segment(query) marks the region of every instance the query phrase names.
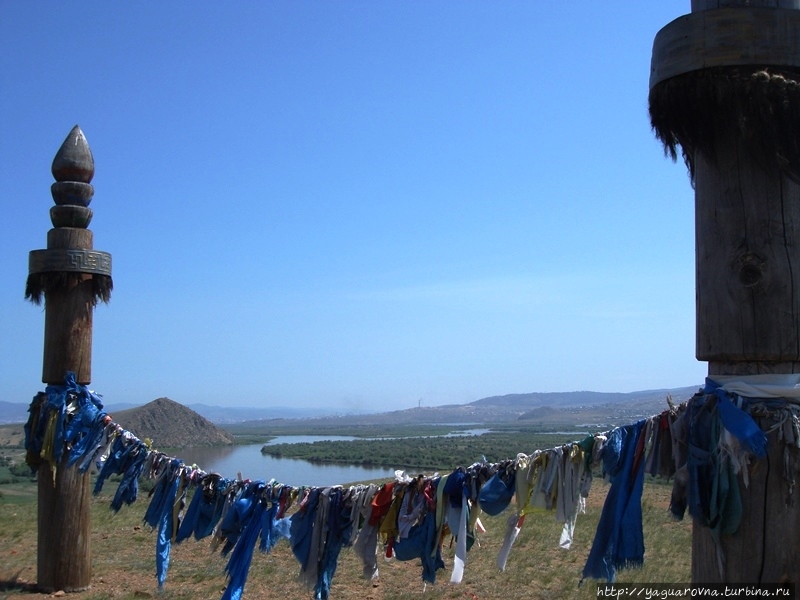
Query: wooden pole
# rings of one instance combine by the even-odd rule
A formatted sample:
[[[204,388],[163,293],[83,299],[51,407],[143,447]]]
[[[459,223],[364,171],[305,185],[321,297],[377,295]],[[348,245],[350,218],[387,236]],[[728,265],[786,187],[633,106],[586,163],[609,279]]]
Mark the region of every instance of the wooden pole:
[[[42,383],[63,386],[67,371],[75,372],[77,384],[89,385],[91,378],[92,327],[93,310],[98,300],[108,301],[111,289],[111,255],[93,250],[93,234],[87,228],[93,213],[88,207],[94,191],[90,183],[94,173],[93,157],[82,131],[75,125],[53,160],[52,173],[56,180],[51,189],[55,204],[49,211],[54,228],[47,233],[47,250],[37,250],[30,253],[26,297],[37,303],[45,296],[45,323]],[[42,591],[51,592],[61,590],[68,592],[89,589],[91,580],[90,511],[90,474],[66,467],[67,451],[56,470],[45,460],[38,469],[38,531],[37,584]]]
[[[700,155],[696,163],[697,285],[697,358],[708,360],[708,376],[726,375],[742,376],[769,373],[800,373],[798,358],[800,335],[800,283],[794,274],[800,274],[800,186],[778,172],[768,173],[744,158],[749,154],[740,141],[733,140],[720,151],[713,166]],[[784,478],[784,442],[779,439],[779,430],[768,434],[768,456],[752,468],[749,486],[740,485],[744,518],[735,536],[721,536],[725,566],[722,576],[718,570],[716,546],[708,528],[694,525],[692,572],[694,582],[755,583],[800,583],[800,499],[789,496]],[[773,423],[756,419],[765,431]]]
[[[800,147],[796,141],[800,130],[800,2],[796,0],[692,0],[692,14],[677,19],[660,31],[654,44],[651,74],[650,109],[653,128],[673,157],[679,145],[695,184],[697,359],[708,362],[709,377],[800,373]],[[800,497],[793,498],[784,479],[784,446],[776,431],[768,434],[768,456],[754,465],[747,488],[739,481],[743,507],[742,523],[734,535],[721,535],[721,556],[708,528],[694,525],[692,548],[692,578],[695,583],[800,583]]]

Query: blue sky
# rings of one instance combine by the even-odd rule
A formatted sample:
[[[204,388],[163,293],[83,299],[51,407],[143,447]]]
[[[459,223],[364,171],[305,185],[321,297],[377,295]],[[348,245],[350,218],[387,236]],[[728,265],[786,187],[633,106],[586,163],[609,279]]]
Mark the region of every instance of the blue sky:
[[[93,231],[95,248],[113,254],[114,293],[94,314],[93,387],[110,402],[145,402],[164,395],[183,403],[380,410],[470,401],[494,394],[580,390],[629,391],[700,384],[707,367],[695,359],[693,193],[684,167],[665,158],[646,116],[651,41],[661,27],[690,10],[688,2],[304,2],[71,2],[43,4],[0,0],[0,169],[5,225],[0,241],[3,280],[0,284],[0,365],[7,400],[25,402],[40,388],[44,310],[23,300],[28,251],[46,247],[52,159],[73,125],[81,125],[96,161]]]

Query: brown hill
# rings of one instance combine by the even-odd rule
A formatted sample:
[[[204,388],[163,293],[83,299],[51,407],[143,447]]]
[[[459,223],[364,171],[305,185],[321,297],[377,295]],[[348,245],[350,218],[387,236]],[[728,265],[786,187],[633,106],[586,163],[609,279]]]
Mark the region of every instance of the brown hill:
[[[155,448],[175,448],[195,446],[207,446],[230,445],[235,441],[231,434],[215,425],[194,411],[168,398],[160,398],[142,406],[118,412],[113,415],[115,421],[141,439],[150,438]]]

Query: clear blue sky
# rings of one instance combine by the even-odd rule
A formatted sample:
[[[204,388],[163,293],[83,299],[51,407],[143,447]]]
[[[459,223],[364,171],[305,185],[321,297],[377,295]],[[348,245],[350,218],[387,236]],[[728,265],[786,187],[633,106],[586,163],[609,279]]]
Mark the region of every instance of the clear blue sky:
[[[27,402],[41,386],[43,310],[23,300],[29,250],[46,247],[52,159],[73,125],[81,125],[96,162],[93,230],[96,248],[113,255],[114,293],[95,313],[93,387],[109,402],[146,402],[163,395],[183,403],[380,410],[471,401],[488,395],[572,390],[629,391],[701,384],[707,367],[695,359],[693,192],[684,167],[665,158],[650,129],[646,103],[652,40],[661,27],[690,10],[689,2],[626,0],[610,2],[254,2],[0,2],[0,176],[5,219],[0,244],[0,364],[5,400]]]

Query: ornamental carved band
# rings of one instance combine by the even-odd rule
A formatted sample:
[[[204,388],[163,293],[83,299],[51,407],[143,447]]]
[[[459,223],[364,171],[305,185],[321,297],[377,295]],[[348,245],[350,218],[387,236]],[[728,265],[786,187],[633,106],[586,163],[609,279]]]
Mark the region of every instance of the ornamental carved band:
[[[92,250],[66,249],[49,249],[45,250],[34,250],[29,253],[29,275],[48,272],[73,272],[86,273],[111,276],[111,255],[107,252]]]

